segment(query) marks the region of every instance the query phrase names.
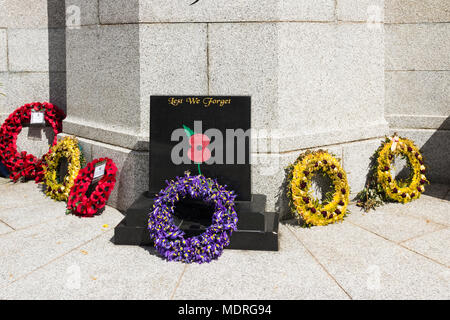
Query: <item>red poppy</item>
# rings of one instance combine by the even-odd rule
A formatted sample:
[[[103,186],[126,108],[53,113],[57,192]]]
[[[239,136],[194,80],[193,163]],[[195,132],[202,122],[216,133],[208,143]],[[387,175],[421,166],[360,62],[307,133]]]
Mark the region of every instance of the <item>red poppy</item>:
[[[201,134],[195,134],[190,137],[190,138],[189,142],[191,146],[191,148],[188,153],[188,156],[190,160],[196,163],[202,163],[210,159],[211,155],[211,151],[206,147],[210,144],[210,139],[208,136]]]

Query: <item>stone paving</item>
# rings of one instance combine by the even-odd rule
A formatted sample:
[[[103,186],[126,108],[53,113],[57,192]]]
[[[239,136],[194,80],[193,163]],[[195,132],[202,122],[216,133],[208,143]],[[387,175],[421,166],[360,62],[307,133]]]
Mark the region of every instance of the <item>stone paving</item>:
[[[114,227],[124,218],[120,212],[108,207],[101,216],[83,219],[65,214],[65,203],[55,202],[43,196],[39,185],[32,183],[14,184],[0,178],[0,299],[450,299],[450,293],[450,186],[432,185],[420,200],[405,205],[389,204],[367,214],[352,204],[351,213],[344,222],[326,227],[301,228],[291,221],[280,225],[280,252],[238,251],[226,250],[220,259],[208,265],[188,265],[166,262],[157,256],[153,248],[114,245],[111,241]]]

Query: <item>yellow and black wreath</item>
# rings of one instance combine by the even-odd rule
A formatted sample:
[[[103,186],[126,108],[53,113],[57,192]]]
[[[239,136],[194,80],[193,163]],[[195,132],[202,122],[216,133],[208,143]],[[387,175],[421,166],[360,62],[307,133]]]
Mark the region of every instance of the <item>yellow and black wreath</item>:
[[[288,195],[290,202],[291,209],[297,219],[302,220],[308,226],[313,225],[318,226],[322,226],[342,220],[347,213],[347,208],[349,200],[349,187],[346,174],[337,158],[322,149],[314,152],[308,151],[300,155],[295,162],[295,163],[288,167]],[[330,186],[332,190],[322,202],[312,196],[312,177],[317,174],[321,174],[327,176],[331,179],[332,185]]]
[[[44,183],[47,185],[46,194],[53,199],[60,201],[67,201],[71,189],[77,176],[79,171],[84,163],[84,159],[77,140],[75,137],[66,136],[57,145],[53,147],[45,159],[47,164],[44,168]]]
[[[377,162],[377,181],[382,187],[387,197],[394,201],[404,203],[408,202],[419,197],[425,190],[424,185],[429,183],[425,175],[425,167],[422,155],[419,150],[411,140],[394,135],[394,137],[386,139],[379,152]],[[391,171],[392,161],[397,157],[401,157],[407,160],[407,164],[410,169],[410,174],[407,179],[398,181],[392,177]]]
[[[390,201],[402,203],[406,203],[418,198],[425,190],[424,185],[429,183],[425,175],[426,169],[423,157],[418,148],[411,140],[395,135],[385,139],[372,158],[372,163],[366,186],[357,196],[358,200],[357,205],[368,211],[380,205],[384,202]],[[403,158],[406,162],[409,172],[408,177],[401,179],[397,179],[392,175],[391,171],[394,166],[396,158]]]

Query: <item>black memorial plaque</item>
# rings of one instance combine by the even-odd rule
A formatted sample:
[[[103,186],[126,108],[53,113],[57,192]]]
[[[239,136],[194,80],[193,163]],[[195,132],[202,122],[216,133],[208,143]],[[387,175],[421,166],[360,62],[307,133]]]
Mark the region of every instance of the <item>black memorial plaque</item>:
[[[251,126],[251,97],[235,96],[151,96],[150,101],[150,182],[149,191],[142,194],[126,212],[126,216],[115,229],[114,243],[125,245],[151,245],[152,241],[147,227],[149,214],[157,193],[166,186],[166,182],[189,171],[194,175],[201,173],[207,177],[217,179],[219,183],[236,192],[237,196],[235,206],[238,217],[238,230],[232,233],[229,249],[264,250],[278,251],[278,214],[274,212],[266,212],[266,199],[265,195],[251,194],[250,148],[251,144],[250,130]],[[177,202],[174,210],[173,221],[184,233],[186,237],[192,237],[205,232],[211,222],[213,208],[203,201],[186,197]]]
[[[227,185],[229,189],[235,191],[239,200],[250,200],[251,194],[250,142],[251,112],[251,97],[235,96],[231,97],[219,96],[151,96],[150,106],[150,192],[157,192],[166,186],[165,181],[183,175],[185,171],[189,171],[193,174],[199,174],[199,163],[191,160],[188,155],[191,150],[192,146],[189,142],[189,129],[194,134],[203,134],[210,140],[206,147],[210,150],[211,156],[208,160],[200,162],[200,172],[207,177],[216,178],[220,184]]]

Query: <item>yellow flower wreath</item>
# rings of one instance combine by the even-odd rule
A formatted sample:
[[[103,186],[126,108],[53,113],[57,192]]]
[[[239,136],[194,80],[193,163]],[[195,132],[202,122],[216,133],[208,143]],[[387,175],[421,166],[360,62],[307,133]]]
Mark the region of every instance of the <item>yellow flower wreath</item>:
[[[377,160],[377,165],[376,169],[377,181],[380,185],[388,198],[397,202],[406,203],[418,198],[425,190],[424,185],[429,183],[425,175],[425,167],[422,155],[419,150],[411,140],[395,136],[386,140],[380,149]],[[402,156],[407,159],[408,165],[411,169],[411,175],[407,181],[396,181],[392,176],[390,171],[392,160],[397,156]]]
[[[298,219],[302,218],[306,224],[311,225],[322,226],[342,220],[346,214],[349,200],[349,187],[346,174],[337,159],[326,151],[320,150],[313,152],[308,151],[302,154],[290,168],[290,175],[288,179],[290,178],[288,194],[290,197],[292,211]],[[330,202],[326,203],[322,203],[310,196],[311,182],[312,176],[321,170],[325,174],[329,176],[332,181],[334,188],[334,193]]]
[[[69,137],[69,136],[62,139],[57,145],[52,148],[50,153],[45,159],[47,164],[44,168],[44,182],[47,186],[46,195],[54,199],[60,201],[67,201],[70,191],[74,184],[74,180],[75,180],[81,167],[81,163],[82,155],[78,144],[78,140],[74,137]],[[60,162],[63,158],[67,158],[68,167],[68,171],[65,177],[58,177],[57,171]]]

